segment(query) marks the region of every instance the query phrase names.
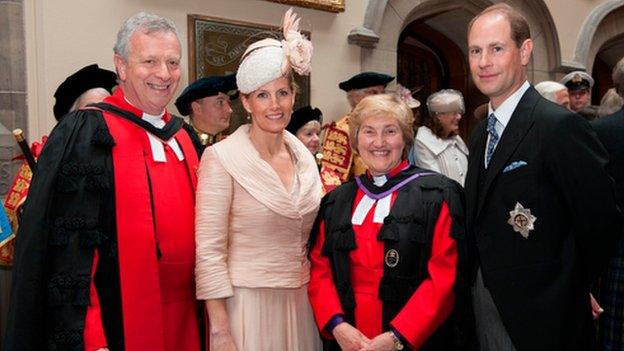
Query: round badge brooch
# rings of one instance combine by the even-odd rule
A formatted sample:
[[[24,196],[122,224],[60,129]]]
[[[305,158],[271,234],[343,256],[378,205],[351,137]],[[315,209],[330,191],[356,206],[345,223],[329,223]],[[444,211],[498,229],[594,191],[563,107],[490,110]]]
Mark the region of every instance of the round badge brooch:
[[[398,251],[394,249],[391,249],[386,252],[385,259],[385,263],[387,266],[392,268],[398,265],[399,261],[399,255]]]

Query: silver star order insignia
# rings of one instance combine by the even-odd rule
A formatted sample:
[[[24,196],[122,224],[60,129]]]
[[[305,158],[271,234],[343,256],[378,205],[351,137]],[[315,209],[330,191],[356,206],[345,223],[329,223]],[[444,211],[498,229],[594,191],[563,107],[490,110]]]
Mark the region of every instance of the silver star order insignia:
[[[509,211],[510,217],[507,222],[509,224],[513,227],[513,230],[520,233],[524,238],[528,238],[530,230],[534,230],[534,224],[537,218],[531,214],[531,210],[528,208],[524,208],[518,201],[515,206],[514,210]]]

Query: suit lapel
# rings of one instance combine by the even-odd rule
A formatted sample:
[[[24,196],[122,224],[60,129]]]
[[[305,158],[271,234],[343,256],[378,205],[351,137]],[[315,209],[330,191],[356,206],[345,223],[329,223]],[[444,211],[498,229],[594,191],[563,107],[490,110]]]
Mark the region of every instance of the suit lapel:
[[[483,206],[486,196],[493,181],[498,176],[533,124],[533,110],[540,97],[536,90],[531,86],[524,94],[513,113],[511,118],[503,133],[503,134],[495,150],[489,165],[485,173],[485,177],[483,186],[478,197],[477,216],[478,216]]]

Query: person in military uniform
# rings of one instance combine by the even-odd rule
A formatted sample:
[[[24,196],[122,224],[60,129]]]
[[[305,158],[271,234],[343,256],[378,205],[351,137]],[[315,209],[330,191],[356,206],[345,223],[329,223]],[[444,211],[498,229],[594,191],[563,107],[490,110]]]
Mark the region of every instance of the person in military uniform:
[[[591,105],[591,90],[594,84],[594,80],[588,73],[581,71],[572,71],[561,79],[560,83],[565,85],[568,89],[571,110],[580,114],[586,119],[591,120],[596,117],[597,110],[596,106]]]
[[[336,122],[332,122],[327,129],[325,135],[322,148],[323,158],[321,168],[321,175],[324,185],[331,183],[338,185],[347,181],[353,176],[357,176],[362,174],[366,171],[366,167],[359,157],[353,153],[349,140],[349,119],[347,114]],[[386,74],[375,72],[362,72],[339,84],[339,88],[347,93],[347,97],[352,109],[364,98],[368,96],[384,93],[388,83],[392,81],[394,77]],[[338,173],[338,180],[331,176],[331,173]]]
[[[225,135],[221,133],[228,128],[230,123],[230,117],[233,111],[230,105],[232,100],[238,97],[236,82],[234,74],[220,76],[211,76],[199,79],[194,82],[184,89],[182,93],[175,102],[176,106],[181,115],[189,116],[187,123],[184,127],[191,135],[192,141],[200,156],[205,148],[223,139]]]

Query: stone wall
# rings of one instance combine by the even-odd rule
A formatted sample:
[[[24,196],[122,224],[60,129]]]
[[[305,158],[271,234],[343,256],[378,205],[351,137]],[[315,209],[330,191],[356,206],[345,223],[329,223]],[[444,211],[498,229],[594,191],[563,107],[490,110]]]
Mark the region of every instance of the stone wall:
[[[25,51],[23,0],[0,0],[0,138],[0,198],[4,198],[19,164],[18,162],[11,162],[12,158],[19,153],[19,149],[15,143],[10,131],[16,128],[20,128],[27,132],[26,94]]]
[[[19,164],[10,160],[19,153],[19,149],[16,145],[11,133],[13,129],[20,128],[27,132],[25,53],[24,16],[24,7],[23,0],[0,0],[0,200],[4,200]],[[8,307],[8,299],[10,287],[10,269],[0,266],[0,349],[2,349],[2,342],[6,325],[6,315]]]

